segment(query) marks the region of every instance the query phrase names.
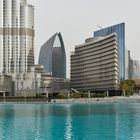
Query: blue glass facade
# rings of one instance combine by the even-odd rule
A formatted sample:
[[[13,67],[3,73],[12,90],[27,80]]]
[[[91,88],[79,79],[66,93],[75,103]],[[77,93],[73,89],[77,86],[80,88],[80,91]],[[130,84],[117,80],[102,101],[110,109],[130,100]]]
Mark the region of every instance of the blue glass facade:
[[[64,44],[61,34],[62,33],[57,33],[53,35],[41,48],[39,58],[39,64],[43,65],[45,70],[47,71],[45,72],[49,72],[53,74],[51,75],[55,77],[66,78],[66,56]]]
[[[105,28],[102,29],[94,32],[94,37],[105,36],[115,32],[117,35],[118,43],[119,59],[119,78],[120,80],[124,80],[125,78],[125,23],[122,23],[115,25]]]

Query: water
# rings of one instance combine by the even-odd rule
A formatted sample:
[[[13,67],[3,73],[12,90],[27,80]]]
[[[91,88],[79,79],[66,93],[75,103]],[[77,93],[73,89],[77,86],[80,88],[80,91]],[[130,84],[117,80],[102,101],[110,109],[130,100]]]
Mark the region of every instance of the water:
[[[95,104],[53,104],[0,104],[0,140],[140,140],[140,103],[97,103]]]

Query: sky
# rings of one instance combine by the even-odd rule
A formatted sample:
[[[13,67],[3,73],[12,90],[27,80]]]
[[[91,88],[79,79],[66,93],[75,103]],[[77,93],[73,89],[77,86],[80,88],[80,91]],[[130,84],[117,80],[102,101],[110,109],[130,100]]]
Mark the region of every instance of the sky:
[[[102,28],[106,27],[123,22],[125,22],[126,28],[126,48],[130,50],[132,58],[140,60],[140,27],[139,29],[140,21],[139,15],[140,11],[140,7],[139,9],[140,1],[138,0],[28,0],[28,3],[34,5],[35,9],[35,62],[38,63],[38,59],[39,53],[41,47],[51,36],[57,32],[61,32],[63,37],[67,56],[67,77],[71,76],[70,75],[70,52],[74,50],[75,45],[84,43],[85,39],[93,36],[93,32],[100,29],[97,25],[102,26]]]

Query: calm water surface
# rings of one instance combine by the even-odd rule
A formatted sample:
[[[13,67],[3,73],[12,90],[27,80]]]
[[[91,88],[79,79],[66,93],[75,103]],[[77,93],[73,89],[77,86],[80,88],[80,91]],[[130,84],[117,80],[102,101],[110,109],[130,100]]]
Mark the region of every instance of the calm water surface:
[[[0,140],[140,140],[140,103],[99,103],[97,104],[55,104],[13,104],[0,104]]]

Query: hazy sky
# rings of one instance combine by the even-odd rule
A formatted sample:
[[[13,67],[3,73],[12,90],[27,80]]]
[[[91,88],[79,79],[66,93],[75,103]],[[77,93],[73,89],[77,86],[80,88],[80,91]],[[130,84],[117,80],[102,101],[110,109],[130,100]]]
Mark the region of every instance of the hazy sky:
[[[35,28],[36,32],[35,41],[35,47],[36,63],[38,63],[38,57],[41,45],[46,41],[56,32],[61,32],[63,37],[66,49],[67,57],[67,75],[69,76],[70,51],[73,51],[75,45],[83,43],[85,39],[92,36],[94,31],[100,29],[96,26],[99,25],[103,28],[108,26],[122,22],[125,22],[126,26],[126,47],[131,50],[131,56],[135,59],[140,60],[140,17],[138,13],[140,13],[140,0],[28,0],[29,3],[35,5]]]

